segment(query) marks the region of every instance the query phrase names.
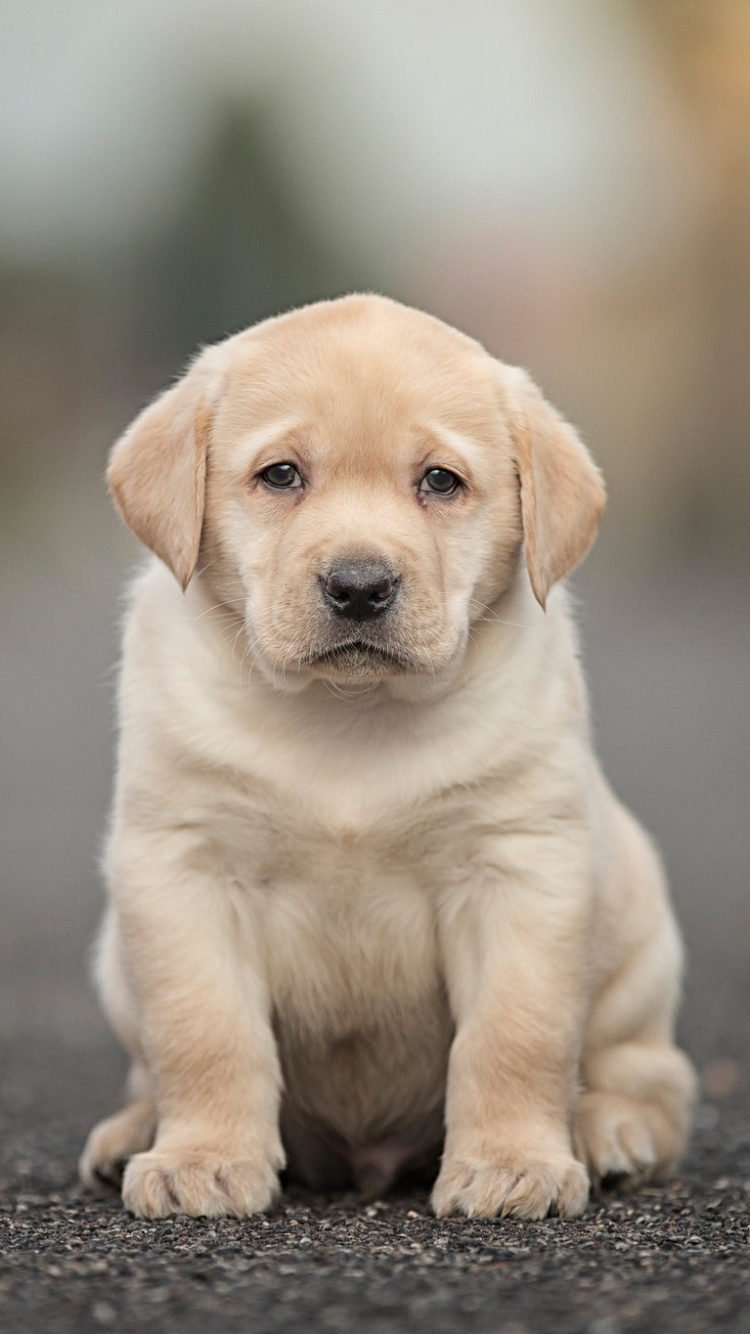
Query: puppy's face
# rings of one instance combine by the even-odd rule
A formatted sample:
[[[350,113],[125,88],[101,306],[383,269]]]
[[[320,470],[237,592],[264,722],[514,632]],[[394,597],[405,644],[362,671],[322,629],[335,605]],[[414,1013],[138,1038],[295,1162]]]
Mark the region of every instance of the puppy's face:
[[[248,637],[259,662],[274,674],[302,673],[344,680],[367,680],[401,673],[440,674],[461,658],[471,620],[509,579],[521,541],[519,487],[511,442],[502,420],[492,362],[467,340],[420,316],[405,322],[397,308],[377,305],[358,318],[333,318],[331,308],[301,313],[238,345],[214,419],[209,452],[203,554],[223,590],[242,602]]]
[[[602,486],[583,448],[521,372],[501,367],[474,342],[430,317],[377,297],[356,297],[312,306],[258,326],[204,353],[183,381],[143,414],[115,449],[109,473],[114,495],[130,525],[186,584],[197,560],[218,599],[240,616],[256,662],[279,684],[316,677],[360,683],[405,673],[438,677],[460,664],[471,625],[511,582],[524,535],[535,592],[542,602],[550,583],[574,564],[594,537]]]

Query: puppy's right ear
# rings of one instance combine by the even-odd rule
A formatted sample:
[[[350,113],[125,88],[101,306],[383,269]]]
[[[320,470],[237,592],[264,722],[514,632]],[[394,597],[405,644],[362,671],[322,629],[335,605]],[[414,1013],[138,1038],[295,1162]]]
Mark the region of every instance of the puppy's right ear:
[[[188,585],[197,561],[203,520],[207,447],[218,378],[209,351],[202,353],[181,380],[140,413],[112,449],[106,479],[119,512],[136,536],[170,568],[184,590]]]

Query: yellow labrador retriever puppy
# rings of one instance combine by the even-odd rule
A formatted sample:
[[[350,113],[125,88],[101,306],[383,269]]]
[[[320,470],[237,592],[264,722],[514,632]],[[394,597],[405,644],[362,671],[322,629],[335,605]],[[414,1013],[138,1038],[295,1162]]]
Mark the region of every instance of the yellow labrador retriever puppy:
[[[566,594],[559,582],[589,550],[605,500],[602,482],[585,448],[522,371],[497,363],[475,342],[429,316],[376,296],[350,296],[274,318],[201,353],[183,379],[144,411],[114,448],[108,478],[121,515],[156,557],[136,583],[127,624],[121,685],[119,770],[107,865],[111,894],[96,969],[105,1011],[132,1058],[131,1104],[92,1130],[80,1167],[87,1184],[123,1175],[123,1203],[138,1216],[250,1214],[270,1206],[284,1165],[316,1187],[349,1183],[382,1192],[402,1170],[442,1157],[431,1200],[437,1215],[579,1215],[593,1178],[654,1179],[670,1171],[685,1147],[693,1088],[692,1068],[672,1042],[682,954],[658,857],[644,832],[610,792],[592,751],[586,697]]]

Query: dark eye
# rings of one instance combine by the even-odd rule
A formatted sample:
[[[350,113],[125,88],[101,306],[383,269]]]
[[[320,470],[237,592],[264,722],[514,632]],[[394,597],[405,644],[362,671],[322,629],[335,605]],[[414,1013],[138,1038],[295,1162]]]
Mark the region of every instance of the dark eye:
[[[302,487],[302,478],[296,466],[290,463],[277,463],[266,468],[258,475],[267,485],[275,489],[296,489]]]
[[[420,484],[419,489],[420,494],[432,494],[446,496],[454,494],[462,485],[460,478],[452,472],[446,469],[436,467],[427,471]]]

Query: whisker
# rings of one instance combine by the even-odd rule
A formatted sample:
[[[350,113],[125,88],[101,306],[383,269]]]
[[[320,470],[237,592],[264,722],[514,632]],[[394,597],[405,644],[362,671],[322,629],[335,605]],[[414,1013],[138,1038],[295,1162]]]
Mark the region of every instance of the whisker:
[[[493,611],[492,607],[476,599],[470,598],[469,604],[478,608],[486,614],[477,617],[476,619],[480,621],[486,621],[522,630],[530,628],[522,623],[517,623],[501,617]]]
[[[194,618],[193,623],[195,624],[205,616],[221,608],[237,606],[242,607],[242,602],[237,599],[220,601],[207,608]]]

